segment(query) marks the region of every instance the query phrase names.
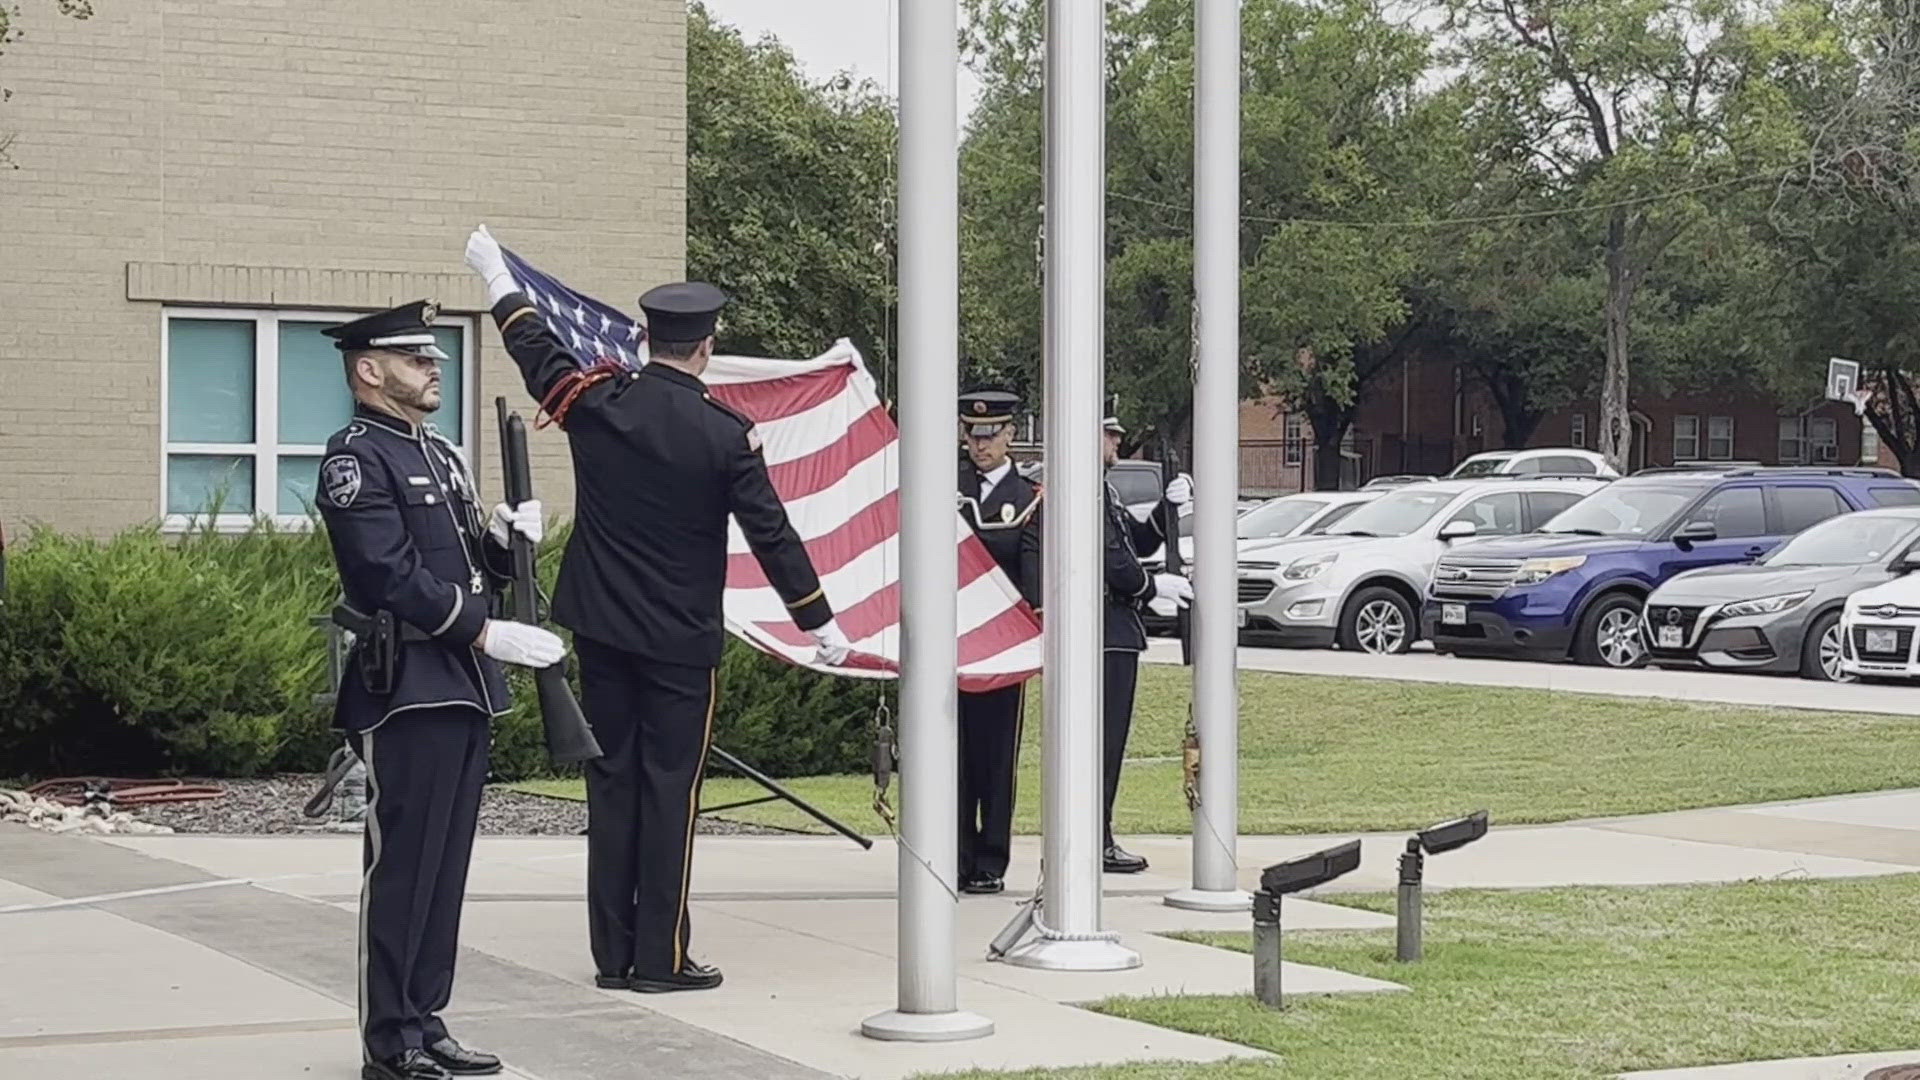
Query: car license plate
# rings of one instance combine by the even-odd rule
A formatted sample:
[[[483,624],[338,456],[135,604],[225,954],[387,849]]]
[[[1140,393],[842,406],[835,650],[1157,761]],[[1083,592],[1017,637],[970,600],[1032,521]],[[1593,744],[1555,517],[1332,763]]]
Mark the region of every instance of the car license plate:
[[[1467,615],[1466,604],[1443,604],[1442,609],[1442,623],[1449,625],[1465,625],[1467,621]]]
[[[1236,626],[1239,628],[1245,628],[1248,623],[1248,611],[1244,608],[1236,608]]]
[[[1675,626],[1660,626],[1657,631],[1657,647],[1664,649],[1677,649],[1683,647],[1682,628]]]
[[[1898,632],[1894,630],[1878,630],[1870,629],[1865,632],[1863,649],[1870,652],[1890,654],[1899,652]]]

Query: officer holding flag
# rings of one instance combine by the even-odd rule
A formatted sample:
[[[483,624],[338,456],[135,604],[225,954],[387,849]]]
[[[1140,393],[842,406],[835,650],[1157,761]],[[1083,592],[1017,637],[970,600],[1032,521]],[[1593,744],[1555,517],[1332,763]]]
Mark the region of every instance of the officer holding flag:
[[[605,756],[587,763],[589,930],[598,986],[653,993],[720,986],[721,972],[690,957],[688,897],[694,824],[716,705],[729,518],[734,519],[796,625],[811,634],[828,666],[844,662],[851,645],[836,623],[811,560],[773,487],[753,423],[713,399],[702,380],[726,295],[709,284],[688,282],[656,287],[639,299],[647,320],[649,362],[637,370],[606,362],[584,370],[514,280],[501,247],[482,225],[469,236],[465,261],[486,281],[494,319],[529,391],[568,436],[575,472],[578,517],[559,572],[551,619],[572,631],[581,665],[582,709]]]

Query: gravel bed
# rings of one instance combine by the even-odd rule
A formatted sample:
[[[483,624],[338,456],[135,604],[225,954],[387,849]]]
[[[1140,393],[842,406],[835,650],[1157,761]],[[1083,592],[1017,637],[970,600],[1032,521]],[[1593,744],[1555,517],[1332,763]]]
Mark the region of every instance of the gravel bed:
[[[271,834],[360,832],[361,824],[304,818],[301,810],[320,785],[320,775],[283,774],[273,778],[215,781],[226,790],[221,798],[203,801],[143,806],[130,809],[138,820],[170,826],[180,834]],[[481,836],[577,835],[585,829],[587,813],[585,802],[527,794],[499,786],[488,786],[483,794],[479,826]],[[744,834],[778,834],[782,831],[705,817],[697,819],[696,832],[709,835]]]

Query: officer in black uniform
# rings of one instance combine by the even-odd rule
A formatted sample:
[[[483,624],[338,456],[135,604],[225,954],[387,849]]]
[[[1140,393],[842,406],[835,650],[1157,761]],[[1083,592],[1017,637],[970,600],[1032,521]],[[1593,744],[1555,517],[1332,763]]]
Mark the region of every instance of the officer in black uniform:
[[[1037,613],[1041,607],[1040,491],[1019,473],[1009,455],[1015,418],[1021,403],[1019,396],[1006,390],[982,389],[960,396],[960,427],[965,449],[959,468],[960,512],[1023,598]],[[961,692],[958,697],[959,776],[959,888],[968,893],[999,894],[1009,862],[1018,755],[1024,719],[1024,684],[980,692]]]
[[[509,529],[539,539],[541,509],[534,501],[482,517],[471,472],[457,449],[424,421],[441,403],[440,361],[445,359],[430,330],[436,306],[420,301],[328,329],[343,355],[356,406],[352,422],[330,438],[320,470],[317,500],[341,580],[343,596],[333,619],[355,635],[349,671],[339,687],[334,721],[366,768],[368,793],[360,916],[360,1022],[366,1080],[430,1080],[500,1072],[499,1058],[463,1047],[451,1038],[439,1014],[450,1001],[461,907],[488,760],[490,718],[508,711],[509,697],[498,661],[545,667],[564,656],[564,644],[546,629],[489,618],[497,591],[510,573]]]
[[[650,361],[636,372],[608,363],[583,371],[514,282],[499,247],[483,226],[468,239],[467,262],[486,280],[496,322],[529,391],[568,434],[575,471],[578,518],[560,570],[551,616],[576,634],[585,714],[605,755],[585,765],[589,803],[588,926],[599,986],[649,992],[707,989],[721,984],[720,971],[690,959],[687,901],[695,814],[710,741],[723,639],[722,606],[731,515],[797,624],[812,635],[826,664],[843,663],[848,652],[810,559],[771,483],[755,425],[710,397],[702,380],[725,294],[708,284],[682,283],[656,288],[639,299],[647,319]]]
[[[1138,610],[1148,604],[1161,615],[1171,615],[1191,600],[1192,590],[1187,578],[1173,574],[1148,574],[1141,564],[1140,550],[1154,551],[1164,542],[1158,509],[1143,523],[1123,505],[1111,483],[1105,486],[1105,565],[1106,595],[1104,673],[1104,870],[1111,873],[1140,873],[1148,867],[1147,859],[1119,848],[1112,830],[1113,809],[1130,731],[1140,655],[1146,648],[1146,635]],[[1125,430],[1115,417],[1104,419],[1105,464],[1109,469],[1117,462],[1119,446]],[[1168,485],[1166,501],[1178,504],[1190,501],[1191,483],[1184,475]]]

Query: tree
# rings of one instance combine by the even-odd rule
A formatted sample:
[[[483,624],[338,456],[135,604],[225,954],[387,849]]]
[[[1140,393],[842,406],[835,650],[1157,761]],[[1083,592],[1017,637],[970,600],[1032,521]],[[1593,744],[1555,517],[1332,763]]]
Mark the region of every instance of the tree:
[[[1243,6],[1242,195],[1242,372],[1244,394],[1273,393],[1295,402],[1313,417],[1323,487],[1339,482],[1337,450],[1366,386],[1419,331],[1403,291],[1427,238],[1395,223],[1431,213],[1446,186],[1433,178],[1460,141],[1452,100],[1420,91],[1428,60],[1425,36],[1393,24],[1365,0],[1248,0]],[[1117,0],[1108,7],[1106,385],[1124,419],[1143,438],[1186,444],[1192,399],[1192,242],[1193,32],[1190,0]],[[1042,337],[1041,268],[1043,100],[1040,3],[1035,0],[969,0],[972,29],[966,54],[985,85],[963,152],[963,340],[971,369],[1038,387]]]
[[[13,21],[18,15],[18,8],[0,2],[0,55],[4,55],[6,47],[18,41],[23,35]],[[56,0],[57,10],[64,16],[80,20],[88,19],[94,14],[90,0]],[[14,137],[11,133],[0,133],[0,167],[18,168],[8,153]],[[11,89],[0,85],[0,104],[4,104],[12,95]]]
[[[1733,190],[1781,165],[1782,128],[1787,122],[1772,88],[1757,79],[1752,36],[1766,21],[1758,4],[1739,0],[1450,0],[1453,58],[1467,68],[1463,80],[1475,95],[1475,128],[1515,206],[1587,206],[1604,285],[1600,449],[1615,467],[1624,467],[1631,439],[1630,400],[1636,298],[1676,239],[1710,216],[1706,194]]]
[[[816,85],[805,80],[787,49],[770,42],[748,44],[736,29],[717,22],[698,1],[690,7],[688,22],[687,272],[691,278],[713,282],[735,298],[724,314],[720,345],[727,350],[754,355],[805,357],[822,352],[838,336],[847,336],[863,351],[883,388],[891,386],[895,316],[895,120],[891,105],[869,85],[841,77]]]

